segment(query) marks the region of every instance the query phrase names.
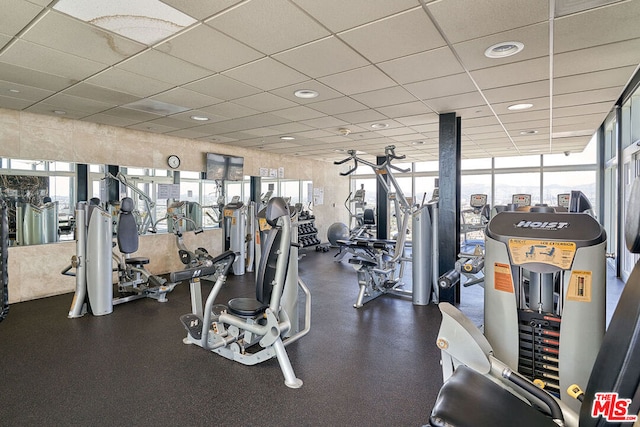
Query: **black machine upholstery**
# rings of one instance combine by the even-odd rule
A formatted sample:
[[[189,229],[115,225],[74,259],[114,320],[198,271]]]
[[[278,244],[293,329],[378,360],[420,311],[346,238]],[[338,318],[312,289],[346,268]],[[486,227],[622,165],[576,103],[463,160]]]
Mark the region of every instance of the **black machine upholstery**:
[[[139,245],[139,238],[137,224],[133,212],[135,207],[133,199],[126,197],[121,200],[120,207],[117,231],[117,240],[119,251],[127,255],[137,252]],[[149,258],[138,257],[133,258],[128,258],[124,261],[128,264],[149,264]]]
[[[279,256],[286,256],[288,265],[289,253],[288,249],[285,254],[280,254],[281,240],[282,235],[281,228],[277,226],[278,217],[289,216],[289,209],[284,199],[278,197],[270,199],[266,209],[266,219],[268,224],[272,227],[268,232],[267,238],[263,242],[262,255],[256,277],[256,298],[234,298],[228,302],[228,309],[233,314],[251,317],[256,316],[262,312],[269,306],[276,272],[276,264]]]
[[[368,208],[363,210],[363,225],[375,225],[375,214],[373,209]]]
[[[433,427],[478,427],[482,426],[503,427],[540,427],[544,426],[557,427],[553,420],[534,408],[525,404],[518,398],[486,377],[465,366],[460,366],[444,385],[433,409],[430,422]],[[509,412],[508,408],[516,408],[517,411]]]
[[[601,417],[593,418],[591,413],[596,393],[617,392],[619,399],[632,399],[626,414],[637,415],[640,409],[640,262],[637,262],[625,286],[606,332],[587,385],[578,384],[584,388],[584,400],[581,406],[579,417],[579,427],[622,426],[631,424],[610,422]],[[459,367],[441,389],[431,414],[431,425],[436,426],[472,426],[476,427],[505,425],[530,426],[540,426],[553,425],[549,417],[537,415],[531,415],[532,407],[518,399],[514,400],[505,396],[502,388],[475,371],[465,367]],[[637,178],[632,187],[626,215],[625,230],[625,238],[627,246],[632,253],[640,253],[640,182]]]

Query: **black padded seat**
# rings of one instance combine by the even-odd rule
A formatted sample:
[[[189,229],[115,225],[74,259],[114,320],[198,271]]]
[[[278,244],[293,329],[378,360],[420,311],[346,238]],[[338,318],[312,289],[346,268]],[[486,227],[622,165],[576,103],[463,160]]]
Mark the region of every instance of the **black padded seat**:
[[[129,265],[144,265],[150,263],[149,258],[141,257],[132,257],[125,259],[125,263]]]
[[[252,298],[234,298],[228,301],[228,309],[230,313],[240,316],[245,317],[253,317],[257,316],[265,311],[268,306],[267,304],[264,304],[257,300]]]
[[[370,261],[362,259],[350,258],[348,261],[348,263],[352,264],[375,267],[377,264],[378,263]]]
[[[430,422],[433,427],[476,427],[480,426],[507,427],[517,426],[522,427],[557,427],[556,423],[548,416],[527,404],[502,387],[486,377],[465,366],[461,365],[441,388],[430,418]]]

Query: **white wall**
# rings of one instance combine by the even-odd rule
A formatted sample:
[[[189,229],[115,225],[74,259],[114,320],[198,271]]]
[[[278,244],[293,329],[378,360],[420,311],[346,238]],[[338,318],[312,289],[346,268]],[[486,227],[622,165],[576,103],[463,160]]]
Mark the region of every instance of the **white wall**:
[[[245,157],[244,175],[259,176],[259,168],[284,168],[286,179],[312,180],[314,187],[324,188],[324,205],[313,207],[320,239],[326,241],[326,229],[336,221],[347,222],[349,216],[342,205],[349,192],[349,178],[339,176],[340,169],[329,162],[276,154],[203,141],[180,138],[55,117],[45,116],[0,108],[0,157],[36,160],[49,160],[93,164],[113,164],[127,166],[166,169],[166,158],[172,154],[178,154],[182,160],[179,171],[205,171],[205,153],[214,152]],[[9,248],[9,297],[11,303],[74,291],[75,280],[71,277],[61,275],[62,269],[70,263],[70,258],[75,252],[75,242],[63,242],[54,244]],[[183,268],[178,258],[174,235],[142,235],[138,255],[151,258],[149,270],[156,275]],[[220,252],[222,241],[220,230],[209,230],[199,235],[185,233],[185,242],[189,248],[200,246],[207,248],[212,255]]]

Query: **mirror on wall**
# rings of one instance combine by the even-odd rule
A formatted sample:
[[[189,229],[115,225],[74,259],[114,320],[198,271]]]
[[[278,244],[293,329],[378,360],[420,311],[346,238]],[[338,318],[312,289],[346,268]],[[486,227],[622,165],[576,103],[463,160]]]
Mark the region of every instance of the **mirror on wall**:
[[[0,163],[0,196],[7,204],[9,208],[9,227],[10,245],[15,246],[20,246],[50,243],[67,240],[73,240],[73,208],[76,199],[75,188],[75,165],[67,162],[41,161],[1,158]]]

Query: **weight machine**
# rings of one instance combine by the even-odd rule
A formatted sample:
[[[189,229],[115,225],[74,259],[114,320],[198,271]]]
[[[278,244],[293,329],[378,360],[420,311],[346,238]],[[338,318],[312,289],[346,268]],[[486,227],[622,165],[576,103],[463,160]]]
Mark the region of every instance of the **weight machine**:
[[[256,298],[234,298],[225,305],[215,304],[218,295],[234,263],[235,253],[228,251],[213,259],[212,265],[193,268],[171,273],[170,280],[176,281],[190,280],[192,312],[180,318],[188,334],[183,343],[193,344],[245,365],[254,365],[276,357],[288,387],[297,388],[302,387],[302,381],[296,377],[287,354],[285,347],[307,334],[310,328],[311,299],[309,290],[298,276],[297,264],[291,264],[292,230],[289,208],[284,199],[277,197],[270,200],[265,210],[265,220],[271,227],[264,242],[264,249],[256,276]],[[203,306],[200,276],[215,275],[216,281]],[[300,330],[298,312],[298,292],[300,288],[306,297],[304,329]]]
[[[484,336],[458,309],[447,303],[439,304],[443,318],[437,341],[442,353],[445,384],[440,391],[430,416],[430,426],[476,427],[516,425],[523,426],[568,426],[572,427],[619,426],[635,421],[640,407],[640,269],[640,262],[636,264],[624,288],[604,336],[604,311],[600,308],[604,303],[604,275],[600,266],[604,263],[604,236],[598,224],[588,214],[570,213],[580,211],[585,199],[572,197],[569,213],[533,212],[511,212],[497,216],[491,221],[487,235],[497,237],[507,230],[528,234],[505,243],[499,237],[487,246],[487,254],[492,250],[491,246],[502,244],[501,255],[510,255],[515,262],[512,268],[502,269],[500,260],[487,258],[487,265],[497,266],[487,276],[497,279],[489,286],[504,294],[500,297],[490,296],[485,309],[499,315],[496,303],[503,308],[507,316],[515,318],[513,297],[527,298],[516,290],[518,270],[529,268],[535,274],[564,274],[564,279],[544,289],[549,282],[540,280],[541,287],[530,282],[528,303],[544,322],[533,321],[524,326],[524,332],[531,331],[536,338],[532,345],[557,350],[556,358],[560,359],[559,376],[568,376],[575,364],[582,373],[572,382],[560,380],[560,387],[538,387],[547,380],[532,382],[526,375],[516,372],[519,362],[505,348],[504,342],[494,345],[495,339]],[[631,253],[640,253],[640,180],[636,179],[631,188],[625,222],[625,243]],[[497,325],[493,319],[490,329],[505,335],[504,341],[514,342],[514,330],[523,330],[519,321]],[[551,247],[566,254],[561,259],[573,264],[570,274],[562,273],[562,266],[552,266],[547,258]],[[566,299],[561,315],[545,312],[544,304],[553,304],[555,310],[562,300],[557,297]],[[551,299],[546,295],[560,284],[562,292]],[[559,336],[546,333],[550,326],[560,326]],[[546,242],[533,245],[534,253],[529,250],[533,239]],[[545,263],[552,272],[538,273]],[[575,233],[589,238],[579,240],[569,234]],[[542,373],[549,368],[539,365]],[[560,343],[545,342],[546,338]],[[492,225],[499,216],[504,217]]]
[[[162,302],[167,302],[166,294],[172,291],[176,284],[168,282],[162,278],[151,274],[143,267],[150,262],[148,258],[131,256],[138,248],[138,229],[136,221],[133,217],[134,201],[130,198],[126,197],[121,200],[116,238],[120,254],[113,253],[112,215],[99,206],[99,200],[93,199],[89,202],[79,202],[76,207],[76,254],[72,257],[71,264],[62,271],[63,275],[76,276],[76,288],[68,317],[73,318],[82,317],[87,311],[97,316],[111,314],[115,305],[146,297],[152,298]],[[118,273],[118,286],[119,297],[114,297],[113,271]],[[75,267],[75,273],[68,272]],[[116,268],[111,267],[115,260]]]
[[[414,305],[427,305],[431,298],[437,299],[438,290],[433,275],[433,265],[437,265],[437,256],[434,242],[437,217],[437,202],[417,205],[411,204],[402,191],[392,171],[409,172],[391,164],[392,161],[406,158],[395,154],[395,145],[385,147],[385,161],[378,165],[367,161],[357,156],[355,150],[348,150],[349,157],[333,163],[337,165],[353,162],[353,166],[346,172],[339,174],[346,177],[354,172],[361,163],[372,168],[378,181],[387,192],[395,207],[398,232],[395,240],[359,238],[336,241],[342,249],[354,255],[349,260],[357,272],[359,291],[354,307],[359,308],[370,301],[386,293],[412,297]],[[413,285],[412,290],[405,290],[401,281],[404,269],[404,263],[408,261],[412,261]],[[411,258],[405,255],[409,225],[412,220],[412,243]]]

